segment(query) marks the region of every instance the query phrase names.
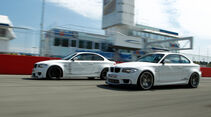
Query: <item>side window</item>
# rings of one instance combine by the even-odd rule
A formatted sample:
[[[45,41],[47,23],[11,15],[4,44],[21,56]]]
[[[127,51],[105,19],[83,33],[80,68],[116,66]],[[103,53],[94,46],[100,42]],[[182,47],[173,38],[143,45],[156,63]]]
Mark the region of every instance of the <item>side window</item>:
[[[81,54],[77,56],[77,60],[84,61],[91,61],[92,59],[92,55],[90,54]]]
[[[86,44],[86,49],[92,49],[92,41],[87,41],[86,43],[87,45]]]
[[[76,40],[71,40],[71,47],[76,47]]]
[[[105,43],[101,43],[102,50],[105,51],[107,50],[107,44]]]
[[[181,55],[180,58],[180,63],[182,63],[187,64],[191,62],[185,57]]]
[[[62,40],[62,47],[68,47],[69,43],[69,40],[65,38],[63,39]]]
[[[100,47],[99,48],[99,43],[95,43],[95,49],[99,49]]]
[[[101,57],[97,55],[93,55],[92,58],[92,60],[97,61],[104,61],[104,58]]]
[[[165,63],[180,63],[180,56],[178,55],[169,55],[164,59]]]
[[[79,48],[85,48],[84,44],[86,43],[82,40],[80,40],[79,43]]]
[[[5,29],[1,29],[0,27],[0,37],[5,37],[6,35],[6,30]]]
[[[59,38],[55,38],[54,41],[54,46],[60,46],[61,42]]]

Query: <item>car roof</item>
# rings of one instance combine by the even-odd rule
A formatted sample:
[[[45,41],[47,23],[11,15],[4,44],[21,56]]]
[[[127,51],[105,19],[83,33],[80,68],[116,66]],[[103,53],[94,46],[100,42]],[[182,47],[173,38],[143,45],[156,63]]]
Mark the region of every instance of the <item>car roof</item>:
[[[189,57],[188,57],[184,54],[180,53],[168,52],[155,52],[153,53],[148,53],[151,54],[165,54],[166,55],[175,54],[184,56],[190,60]]]
[[[94,54],[102,57],[106,60],[109,60],[107,58],[102,55],[98,53],[92,52],[76,52],[76,54]]]
[[[173,54],[184,55],[180,53],[167,52],[155,52],[153,53],[148,53],[151,54],[165,54],[166,55]]]
[[[100,54],[93,52],[76,52],[76,54],[95,54],[100,55]]]
[[[164,56],[171,55],[169,54],[174,54],[181,55],[185,57],[192,63],[194,62],[190,59],[190,58],[185,55],[181,53],[167,52],[155,52],[153,53],[147,53],[150,54],[164,54]]]

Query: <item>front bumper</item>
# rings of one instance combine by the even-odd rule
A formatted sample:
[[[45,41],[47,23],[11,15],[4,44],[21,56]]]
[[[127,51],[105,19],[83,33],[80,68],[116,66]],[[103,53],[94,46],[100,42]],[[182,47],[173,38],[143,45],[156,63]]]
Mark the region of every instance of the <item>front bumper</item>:
[[[115,85],[136,85],[137,83],[137,82],[139,75],[138,73],[128,73],[130,74],[126,73],[116,73],[108,72],[107,75],[106,84]]]
[[[46,74],[47,70],[43,68],[35,68],[32,70],[32,74],[31,77],[34,78],[46,78]]]

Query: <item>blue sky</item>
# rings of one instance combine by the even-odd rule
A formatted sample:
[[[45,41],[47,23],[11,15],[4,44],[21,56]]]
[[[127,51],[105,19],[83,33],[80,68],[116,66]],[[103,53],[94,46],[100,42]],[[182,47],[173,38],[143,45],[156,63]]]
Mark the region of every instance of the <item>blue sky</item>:
[[[41,10],[42,0],[1,0],[0,15],[7,15],[10,19],[14,26],[19,27],[26,27],[32,29],[33,29],[33,31],[27,30],[22,30],[16,29],[15,31],[18,39],[11,40],[10,47],[13,49],[22,51],[24,49],[28,49],[32,47],[38,47],[39,45],[39,34],[41,15]],[[56,4],[50,2],[46,2],[45,13],[44,29],[46,30],[54,26],[64,26],[62,25],[69,27],[70,29],[74,29],[78,30],[78,28],[66,24],[73,24],[81,26],[91,27],[96,28],[100,30],[101,28],[101,19],[93,19],[85,17],[73,11],[66,8],[61,7]],[[90,31],[97,33],[102,33],[102,31],[92,30]],[[83,31],[87,31],[87,30],[79,28]]]
[[[136,23],[143,24],[155,27],[169,30],[179,32],[181,36],[194,36],[194,50],[188,51],[184,51],[188,53],[201,54],[206,55],[211,53],[211,32],[210,34],[211,26],[211,9],[209,5],[211,4],[210,0],[136,0],[135,5],[135,19]],[[59,26],[64,25],[72,29],[78,28],[66,24],[72,24],[89,27],[92,27],[101,30],[102,4],[102,0],[46,0],[45,17],[44,25],[44,29],[48,30],[47,29],[53,26]],[[11,46],[15,48],[22,47],[26,48],[31,47],[38,47],[39,43],[39,38],[36,36],[30,36],[39,34],[40,21],[41,13],[41,4],[42,0],[1,0],[0,9],[0,14],[9,16],[10,20],[12,21],[14,26],[27,27],[31,28],[37,32],[23,31],[18,31],[21,32],[27,32],[27,35],[23,36],[20,32],[20,36],[25,37],[22,39],[16,39],[11,42]],[[92,32],[100,33],[100,31],[90,30]]]
[[[41,10],[42,0],[1,0],[0,14],[9,16],[9,17],[12,22],[14,26],[27,27],[28,27],[39,30],[38,29],[40,28]],[[84,26],[100,27],[101,23],[101,19],[94,19],[94,20],[83,16],[73,11],[66,8],[61,7],[56,4],[50,2],[46,2],[45,9],[45,22],[44,20],[45,25],[45,29],[52,25],[61,25],[72,24],[76,24]]]

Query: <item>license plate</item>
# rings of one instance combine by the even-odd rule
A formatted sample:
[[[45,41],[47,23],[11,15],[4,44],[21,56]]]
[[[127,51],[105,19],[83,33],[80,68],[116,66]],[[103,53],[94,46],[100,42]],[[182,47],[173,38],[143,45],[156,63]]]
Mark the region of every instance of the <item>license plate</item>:
[[[112,78],[116,78],[118,76],[114,74],[108,74],[108,77]]]

